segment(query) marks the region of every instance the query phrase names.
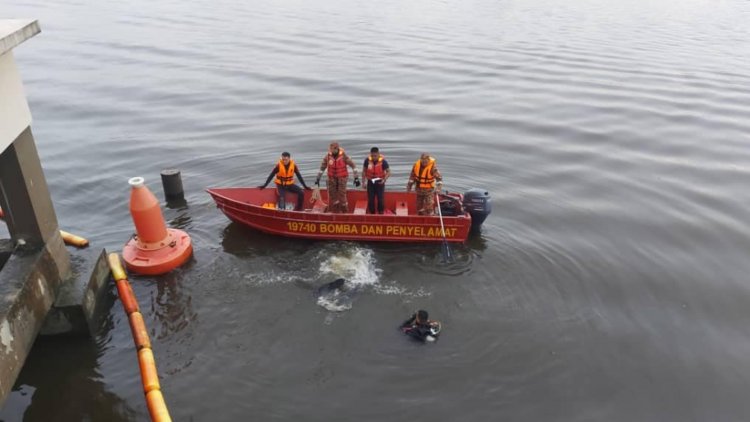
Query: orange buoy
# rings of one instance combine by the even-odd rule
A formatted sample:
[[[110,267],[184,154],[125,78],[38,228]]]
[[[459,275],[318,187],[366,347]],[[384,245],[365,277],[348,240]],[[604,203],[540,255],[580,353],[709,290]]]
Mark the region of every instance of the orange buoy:
[[[168,272],[186,262],[192,254],[192,244],[189,236],[182,230],[167,228],[157,199],[145,185],[143,177],[135,177],[128,180],[131,186],[130,205],[130,211],[136,230],[136,235],[125,244],[122,254],[127,270],[146,275],[156,275]]]
[[[0,219],[4,218],[4,213],[1,207],[0,209]]]

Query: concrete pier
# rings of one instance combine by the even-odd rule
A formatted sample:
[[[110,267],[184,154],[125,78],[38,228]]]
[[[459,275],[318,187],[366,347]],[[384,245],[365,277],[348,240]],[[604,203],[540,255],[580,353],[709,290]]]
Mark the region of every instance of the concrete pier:
[[[96,331],[105,313],[101,310],[108,302],[105,296],[112,286],[110,270],[108,264],[106,250],[101,250],[97,255],[91,250],[80,252],[86,256],[77,255],[78,261],[85,260],[85,271],[64,281],[59,287],[55,301],[47,314],[39,333],[44,336],[67,335],[96,336]],[[90,268],[90,276],[86,276]]]
[[[49,311],[56,299],[59,288],[69,274],[70,260],[59,232],[57,220],[31,130],[31,116],[12,49],[40,32],[38,23],[33,20],[0,20],[0,202],[11,239],[0,244],[0,319],[0,406],[4,402]]]

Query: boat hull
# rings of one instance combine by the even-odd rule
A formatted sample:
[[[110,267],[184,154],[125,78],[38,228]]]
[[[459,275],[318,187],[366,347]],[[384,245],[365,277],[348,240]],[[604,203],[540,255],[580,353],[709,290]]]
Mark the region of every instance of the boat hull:
[[[309,210],[301,211],[290,211],[272,208],[263,208],[263,204],[276,201],[276,189],[261,190],[257,188],[213,188],[207,190],[220,210],[232,221],[270,234],[298,238],[328,240],[341,240],[383,242],[442,242],[443,234],[438,216],[398,215],[391,213],[379,215],[358,213],[366,202],[366,191],[348,191],[348,199],[351,213],[337,214]],[[469,235],[471,224],[471,216],[467,213],[457,216],[443,216],[446,240],[450,242],[464,242]],[[414,210],[416,206],[416,194],[407,192],[386,192],[386,209],[393,210],[398,206],[402,210]],[[288,195],[287,203],[297,203],[294,195]],[[305,193],[305,204],[310,204],[310,191]],[[326,191],[321,189],[322,197],[326,200]]]

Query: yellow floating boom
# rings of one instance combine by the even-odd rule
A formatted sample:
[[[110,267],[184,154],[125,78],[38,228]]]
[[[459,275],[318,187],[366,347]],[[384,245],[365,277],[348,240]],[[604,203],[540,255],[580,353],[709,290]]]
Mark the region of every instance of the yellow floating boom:
[[[116,282],[118,293],[124,309],[129,319],[131,331],[137,352],[143,388],[149,413],[153,422],[172,422],[161,390],[153,352],[143,317],[139,310],[138,304],[117,253],[109,253],[108,262],[112,275]]]

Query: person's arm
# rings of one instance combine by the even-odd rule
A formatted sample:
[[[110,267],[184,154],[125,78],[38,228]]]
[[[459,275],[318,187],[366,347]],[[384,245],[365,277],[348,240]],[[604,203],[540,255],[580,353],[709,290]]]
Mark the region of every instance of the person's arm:
[[[415,182],[417,176],[416,175],[414,172],[414,168],[412,168],[407,185],[407,192],[410,192]]]
[[[436,184],[438,193],[439,192],[440,192],[442,188],[443,183],[441,174],[439,171],[436,166],[434,166],[432,172],[433,177],[436,179],[437,183]]]
[[[295,173],[300,182],[305,189],[310,189],[305,183],[303,177],[300,172],[298,167],[296,165],[295,167]]]
[[[263,185],[257,186],[261,189],[264,189],[270,182],[278,172],[279,169],[277,164],[274,168],[269,175],[267,179]]]
[[[347,155],[345,153],[344,159],[345,163],[352,168],[354,177],[356,179],[358,179],[358,172],[355,164],[351,158]]]
[[[314,184],[319,186],[321,176],[326,169],[328,164],[328,155],[325,155],[323,159],[321,164]]]
[[[345,165],[347,165],[352,168],[353,172],[354,179],[353,183],[355,187],[359,187],[361,185],[358,174],[356,166],[353,161],[348,155],[344,154],[344,159]]]
[[[411,327],[416,319],[416,314],[415,312],[412,316],[401,324],[400,328],[402,328],[402,329]]]
[[[402,331],[407,335],[418,341],[424,342],[427,340],[427,336],[430,335],[430,329],[427,327],[419,325],[407,328],[402,328]]]
[[[368,158],[365,158],[364,163],[363,161],[362,171],[363,179],[365,179],[365,183],[366,182],[370,180],[367,175],[366,169],[368,165]]]
[[[385,160],[383,160],[383,164],[384,174],[383,183],[385,183],[388,178],[389,178],[391,173],[390,170],[388,162]]]

